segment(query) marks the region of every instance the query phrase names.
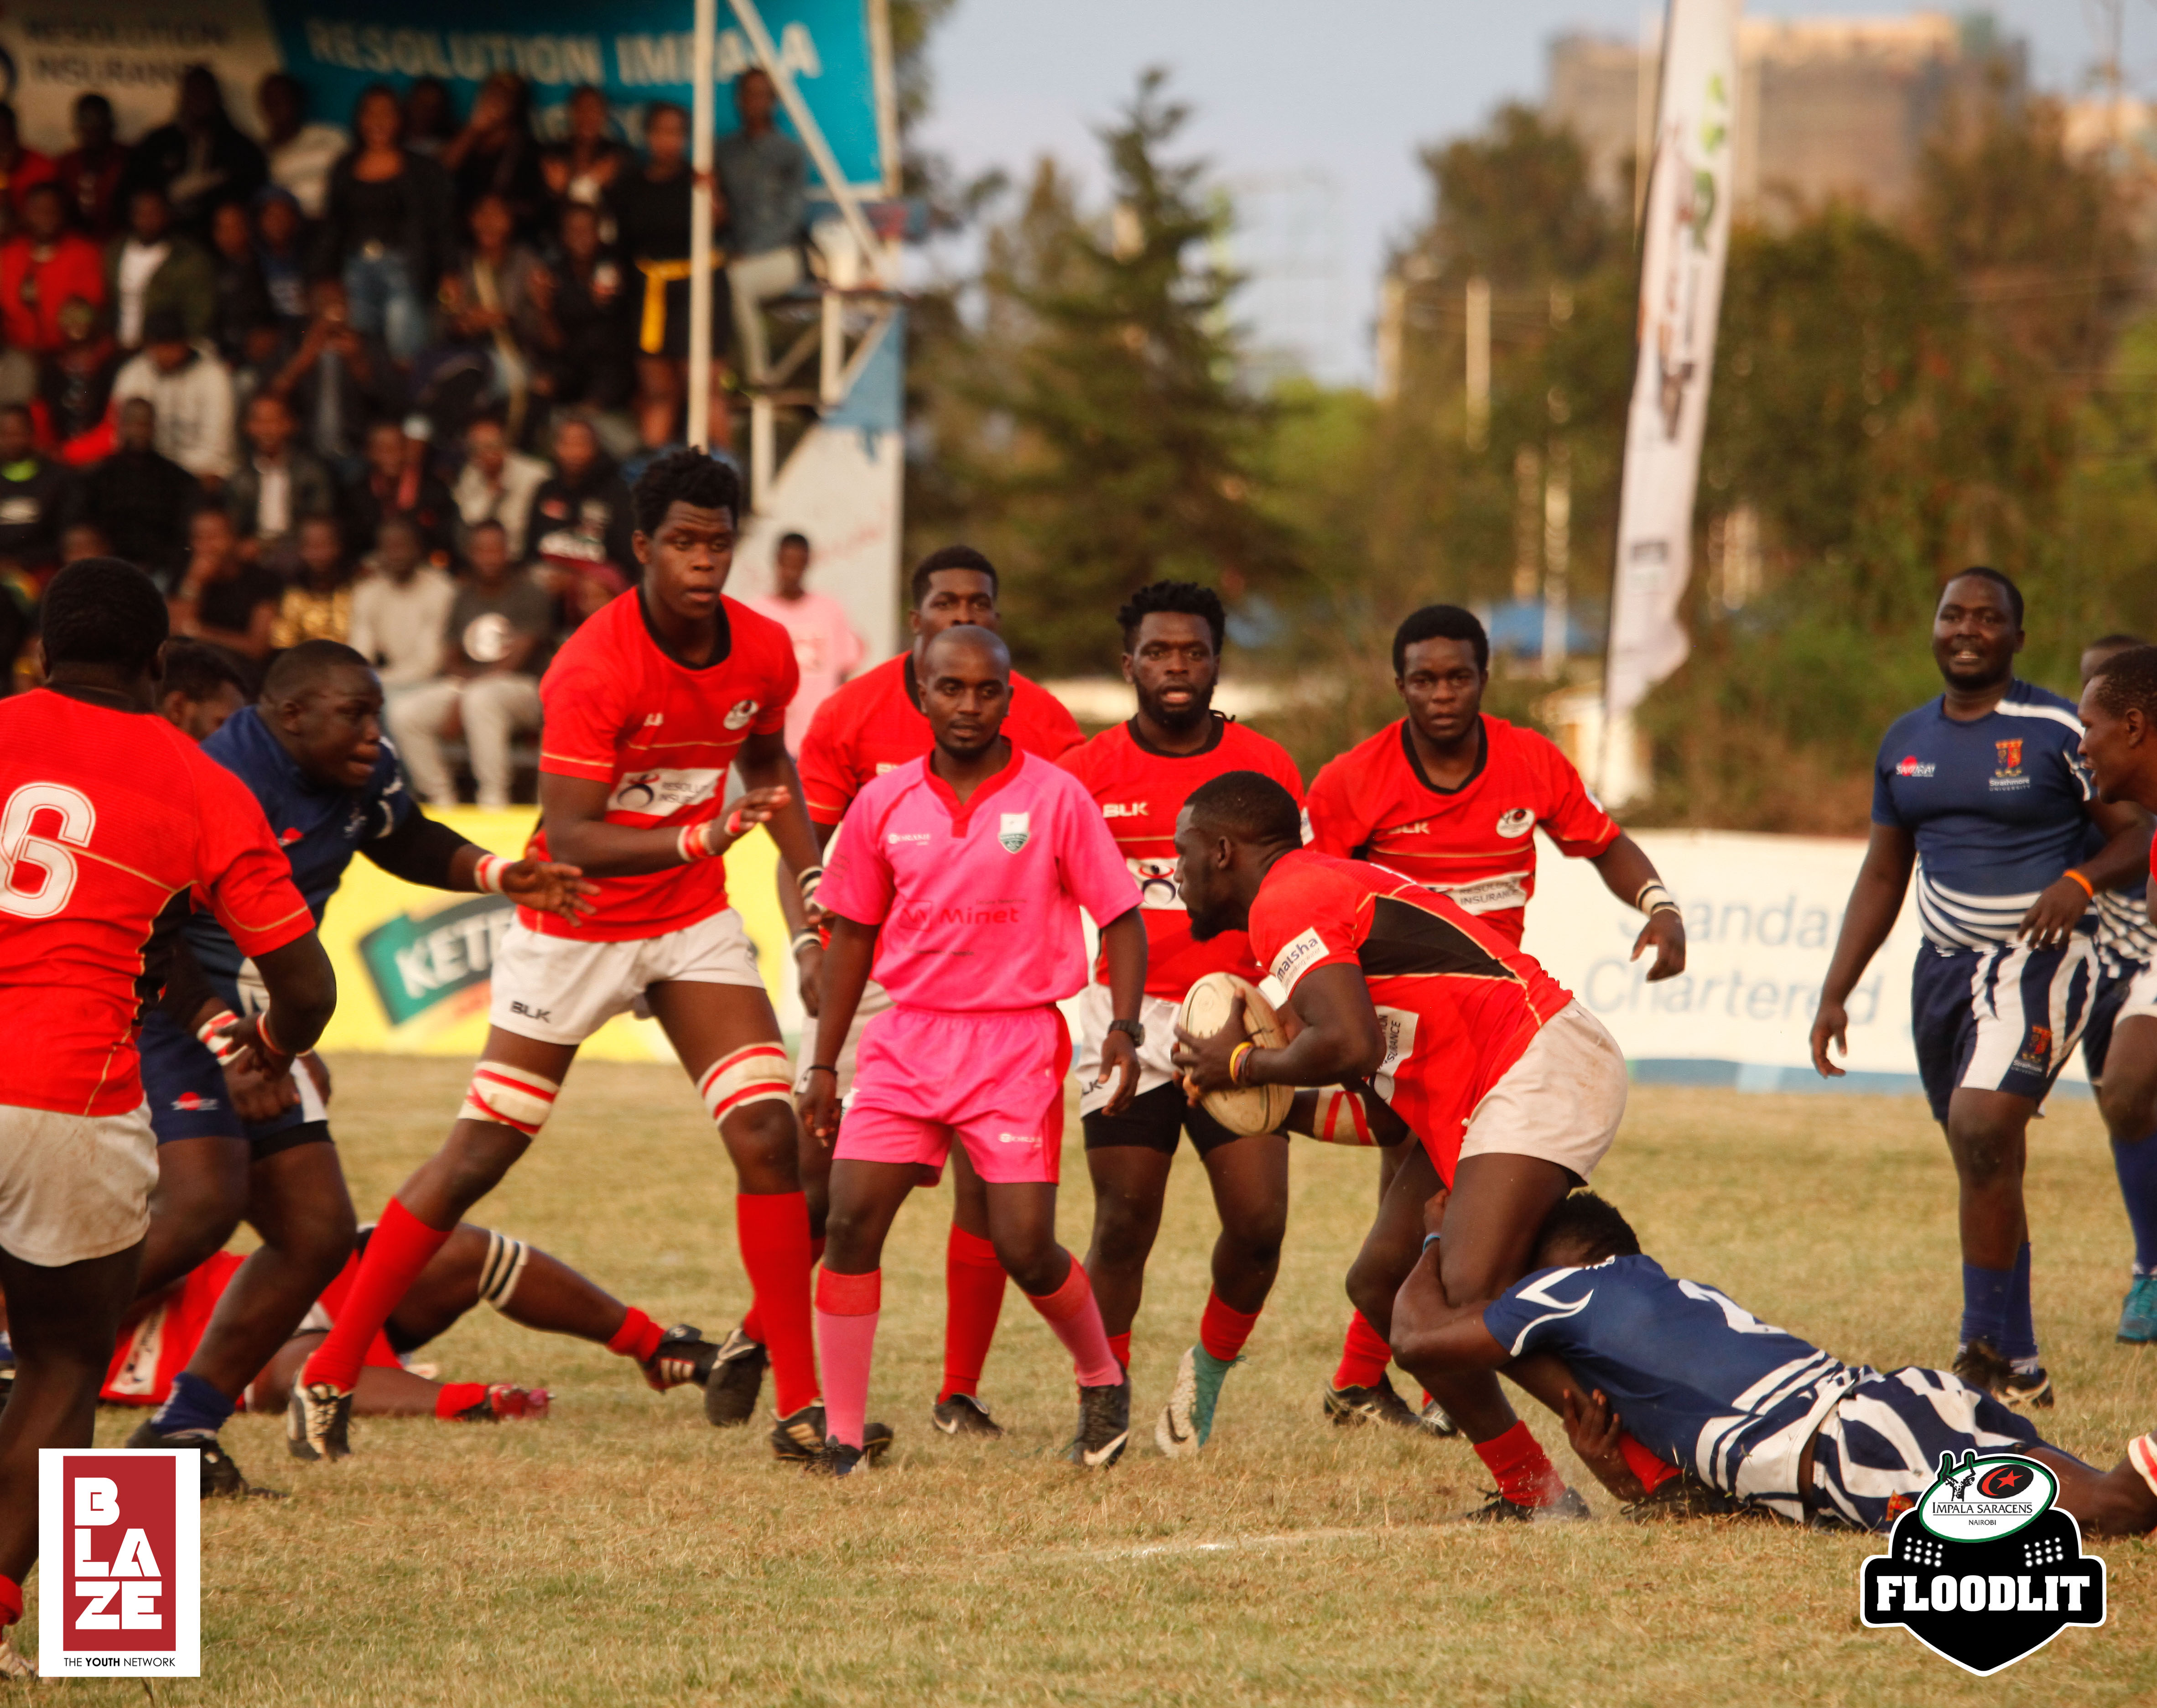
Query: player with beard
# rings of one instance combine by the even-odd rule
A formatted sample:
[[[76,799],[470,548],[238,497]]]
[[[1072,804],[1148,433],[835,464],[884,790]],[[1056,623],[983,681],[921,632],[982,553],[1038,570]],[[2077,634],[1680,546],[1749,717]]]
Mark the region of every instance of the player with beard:
[[[932,1179],[956,1144],[969,1149],[985,1187],[990,1238],[1001,1263],[1073,1357],[1081,1408],[1067,1458],[1089,1469],[1114,1464],[1128,1441],[1130,1383],[1109,1344],[1085,1268],[1058,1243],[1054,1223],[1070,1037],[1057,1004],[1080,990],[1086,975],[1081,908],[1100,922],[1114,1010],[1096,1084],[1115,1083],[1104,1112],[1120,1114],[1135,1092],[1147,943],[1135,885],[1095,804],[1073,777],[1001,735],[1012,685],[1008,652],[990,630],[954,626],[923,652],[923,700],[936,740],[931,753],[871,782],[842,824],[821,893],[832,931],[824,997],[800,1112],[811,1141],[833,1145],[827,1244],[817,1289],[818,1334],[828,1380],[831,1437],[818,1470],[847,1475],[874,1446],[863,1422],[881,1294],[880,1256],[891,1222],[925,1169]],[[854,1087],[842,1114],[833,1059],[851,1024],[872,963],[893,1004],[863,1031]]]
[[[1094,1222],[1086,1265],[1116,1357],[1129,1368],[1131,1333],[1180,1133],[1187,1134],[1207,1172],[1222,1231],[1212,1253],[1212,1282],[1195,1343],[1183,1353],[1170,1400],[1156,1426],[1156,1442],[1171,1457],[1197,1452],[1207,1441],[1222,1383],[1254,1327],[1275,1277],[1288,1209],[1287,1140],[1280,1134],[1238,1136],[1185,1098],[1169,1058],[1178,1003],[1193,983],[1208,972],[1232,972],[1255,983],[1263,976],[1241,932],[1196,944],[1175,881],[1174,823],[1182,803],[1200,784],[1228,771],[1259,771],[1300,797],[1301,776],[1280,746],[1212,711],[1226,617],[1217,594],[1191,582],[1162,581],[1141,589],[1117,612],[1124,643],[1122,672],[1136,693],[1136,715],[1065,755],[1061,761],[1096,800],[1139,887],[1148,947],[1145,993],[1139,1015],[1139,1091],[1119,1115],[1106,1112],[1112,1089],[1098,1083],[1105,1037],[1118,1028],[1105,955],[1081,998],[1082,1035],[1078,1063],[1082,1126],[1094,1192]]]
[[[2109,1133],[2115,1166],[2135,1243],[2134,1276],[2118,1327],[2117,1339],[2135,1344],[2157,1339],[2157,927],[2151,923],[2146,885],[2101,893],[2097,954],[2103,975],[2083,1041],[2086,1060]],[[2157,808],[2157,649],[2124,635],[2095,642],[2082,655],[2082,753],[2101,800]]]
[[[819,851],[827,849],[851,803],[873,779],[929,754],[934,743],[919,684],[927,647],[945,629],[963,622],[1000,632],[997,571],[987,557],[970,547],[950,544],[927,554],[911,574],[911,649],[846,682],[818,708],[799,756],[805,802]],[[976,1391],[997,1324],[1006,1277],[989,1236],[982,1184],[962,1147],[952,1154],[953,1211],[946,1256],[947,1314],[944,1375],[932,1415],[944,1433],[991,1438],[1001,1433]],[[743,1423],[754,1411],[765,1361],[764,1324],[754,1311],[728,1339],[706,1393],[708,1416],[721,1427]],[[1002,733],[1020,749],[1053,761],[1083,740],[1074,720],[1053,696],[1014,670]],[[816,1017],[824,951],[821,935],[806,927],[788,869],[779,874],[780,902],[792,930],[802,1001],[810,1019]],[[812,1250],[821,1251],[830,1157],[827,1147],[805,1143],[801,1166],[811,1221]],[[853,1025],[835,1058],[841,1101],[850,1092],[862,1029],[890,1000],[873,980],[864,990]],[[798,1063],[795,1091],[806,1089],[808,1057]]]
[[[2028,1127],[2082,1034],[2096,983],[2091,905],[2097,893],[2141,880],[2150,833],[2135,808],[2098,802],[2078,753],[2083,727],[2067,700],[2015,678],[2015,658],[2024,645],[2022,594],[2004,574],[1980,566],[1955,575],[1943,588],[1933,624],[1933,653],[1946,686],[1942,696],[1892,724],[1877,751],[1870,842],[1839,933],[1810,1037],[1813,1061],[1821,1076],[1840,1076],[1829,1048],[1847,1055],[1848,995],[1893,927],[1914,869],[1918,911],[1924,937],[1913,972],[1912,1003],[1917,1059],[1934,1118],[1943,1126],[1959,1179],[1964,1307],[1954,1370],[1965,1380],[2015,1405],[2051,1405],[2052,1387],[2039,1357],[2031,1308],[2030,1234],[2023,1193]],[[2083,859],[2093,824],[2104,840]]]
[[[1489,641],[1480,619],[1462,607],[1435,604],[1411,613],[1394,635],[1392,660],[1405,715],[1318,770],[1305,802],[1310,846],[1340,858],[1372,860],[1440,892],[1517,947],[1535,887],[1537,828],[1567,856],[1588,859],[1614,896],[1647,916],[1631,955],[1655,952],[1645,979],[1663,981],[1684,972],[1686,946],[1681,912],[1644,851],[1598,805],[1568,758],[1545,736],[1482,712],[1489,677]],[[1420,1421],[1396,1395],[1385,1374],[1389,1355],[1384,1339],[1359,1316],[1351,1318],[1324,1409],[1338,1425],[1373,1421],[1443,1428],[1442,1415],[1427,1411]],[[1380,1151],[1382,1203],[1403,1151],[1391,1147]],[[1326,1107],[1341,1121],[1361,1112],[1354,1098],[1331,1098]]]
[[[1242,929],[1301,1025],[1281,1049],[1258,1047],[1238,1022],[1202,1040],[1179,1029],[1173,1059],[1194,1097],[1238,1086],[1364,1084],[1415,1134],[1347,1280],[1351,1298],[1472,1442],[1498,1486],[1477,1520],[1509,1521],[1587,1514],[1487,1371],[1456,1372],[1408,1355],[1391,1331],[1396,1293],[1424,1255],[1424,1205],[1449,1188],[1438,1272],[1449,1300],[1491,1298],[1525,1273],[1548,1210],[1593,1170],[1614,1137],[1627,1099],[1626,1064],[1609,1034],[1532,958],[1446,896],[1376,864],[1337,859],[1303,846],[1295,798],[1273,780],[1244,771],[1202,785],[1178,815],[1177,880],[1198,941]]]

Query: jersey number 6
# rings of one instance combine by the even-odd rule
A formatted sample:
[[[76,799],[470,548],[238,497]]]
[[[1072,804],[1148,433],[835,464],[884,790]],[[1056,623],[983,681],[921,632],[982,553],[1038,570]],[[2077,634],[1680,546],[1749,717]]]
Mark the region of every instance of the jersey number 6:
[[[21,786],[9,796],[0,814],[0,911],[29,920],[51,917],[64,911],[79,878],[74,849],[87,849],[95,822],[93,803],[78,790],[54,782],[35,782]],[[41,812],[59,814],[56,835],[34,833],[33,826]]]

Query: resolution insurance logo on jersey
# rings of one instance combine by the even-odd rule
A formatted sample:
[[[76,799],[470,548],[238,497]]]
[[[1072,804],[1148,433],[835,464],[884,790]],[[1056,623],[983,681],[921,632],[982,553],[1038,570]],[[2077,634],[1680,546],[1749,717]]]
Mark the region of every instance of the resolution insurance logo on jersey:
[[[2054,1508],[2058,1487],[2051,1472],[2036,1461],[2013,1455],[1965,1453],[1959,1464],[1943,1453],[1938,1475],[1918,1501],[1896,1518],[1889,1555],[1868,1557],[1861,1568],[1861,1618],[1868,1628],[1902,1626],[1932,1650],[1978,1676],[1990,1676],[2043,1646],[2069,1623],[2099,1626],[2104,1623],[2106,1572],[2102,1559],[2082,1553],[2079,1525],[2072,1515]]]
[[[193,1450],[42,1449],[39,1454],[41,1593],[39,1628],[39,1666],[41,1677],[200,1677],[199,1453]]]

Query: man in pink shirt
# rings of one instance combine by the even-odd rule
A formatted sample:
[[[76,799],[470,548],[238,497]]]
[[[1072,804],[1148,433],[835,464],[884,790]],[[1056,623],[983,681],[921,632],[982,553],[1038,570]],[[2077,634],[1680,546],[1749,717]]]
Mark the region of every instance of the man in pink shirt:
[[[993,632],[968,624],[944,630],[921,658],[922,704],[936,742],[929,755],[876,777],[855,799],[830,854],[818,899],[831,929],[814,1055],[798,1104],[810,1137],[836,1147],[816,1306],[830,1439],[813,1469],[843,1476],[862,1463],[868,1384],[880,1298],[880,1252],[891,1221],[925,1169],[932,1184],[956,1136],[986,1186],[990,1237],[1000,1262],[1072,1355],[1081,1394],[1078,1426],[1067,1457],[1089,1468],[1113,1464],[1129,1438],[1129,1378],[1110,1348],[1085,1271],[1057,1241],[1053,1227],[1070,1035],[1055,1003],[1079,991],[1089,977],[1079,909],[1099,921],[1115,1019],[1104,1040],[1099,1084],[1118,1081],[1109,1109],[1119,1113],[1135,1093],[1146,947],[1136,887],[1097,807],[1076,778],[1001,735],[1010,693],[1010,656]],[[864,1029],[842,1122],[833,1066],[872,968],[895,1004]]]
[[[788,709],[785,737],[788,751],[798,756],[816,708],[862,665],[867,648],[851,627],[843,605],[828,596],[808,592],[805,586],[811,558],[810,542],[799,532],[782,535],[775,558],[773,595],[750,597],[744,602],[785,627],[792,640],[800,674],[800,688]]]

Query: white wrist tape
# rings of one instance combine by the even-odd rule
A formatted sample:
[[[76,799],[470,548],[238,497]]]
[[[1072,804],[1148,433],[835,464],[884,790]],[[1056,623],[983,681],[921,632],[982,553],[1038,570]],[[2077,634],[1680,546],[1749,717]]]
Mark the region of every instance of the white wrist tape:
[[[1643,913],[1650,916],[1660,911],[1681,911],[1671,893],[1659,880],[1650,880],[1641,888],[1635,899],[1635,906]]]
[[[814,905],[824,874],[824,866],[816,865],[801,871],[797,880],[801,898],[805,906]]]
[[[198,1038],[210,1051],[221,1066],[229,1065],[240,1052],[240,1048],[233,1040],[224,1035],[222,1029],[235,1024],[239,1018],[229,1009],[224,1009],[214,1015],[196,1030]]]
[[[491,854],[482,853],[479,859],[473,874],[476,889],[481,892],[498,894],[502,893],[502,875],[512,862],[503,857]]]

